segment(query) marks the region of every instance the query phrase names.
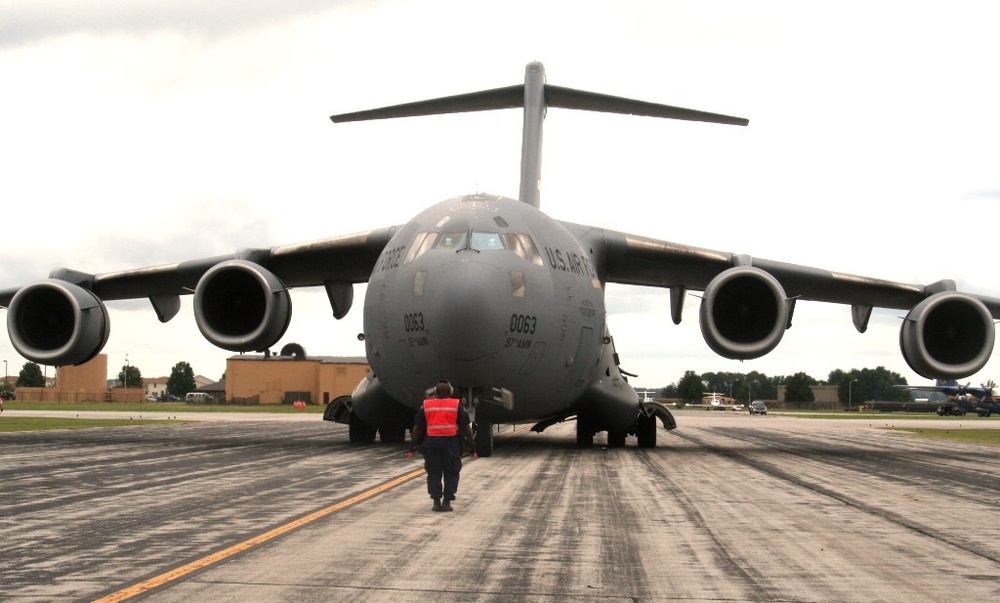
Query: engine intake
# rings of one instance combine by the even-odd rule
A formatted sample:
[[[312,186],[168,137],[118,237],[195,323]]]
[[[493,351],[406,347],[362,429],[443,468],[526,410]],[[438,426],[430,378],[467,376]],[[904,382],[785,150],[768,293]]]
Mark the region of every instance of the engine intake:
[[[732,359],[751,359],[760,357],[768,353],[778,345],[788,324],[789,306],[784,290],[776,278],[761,269],[748,266],[729,268],[715,277],[705,289],[700,309],[700,323],[703,336],[711,349],[721,356]]]
[[[23,286],[12,299],[8,309],[7,323],[9,335],[14,348],[24,357],[39,364],[58,366],[83,364],[100,352],[106,343],[110,334],[110,319],[105,305],[95,294],[81,287],[60,279],[49,279]]]
[[[291,301],[287,288],[276,276],[258,264],[242,260],[229,260],[215,265],[202,276],[197,285],[194,296],[194,307],[196,322],[204,337],[216,346],[235,352],[244,352],[264,350],[276,343],[287,329],[291,318]]]
[[[914,307],[905,318],[900,331],[900,349],[908,365],[918,374],[928,379],[959,379],[974,374],[983,368],[991,355],[995,338],[995,330],[992,317],[985,305],[976,298],[960,292],[947,291],[935,294],[927,298]]]

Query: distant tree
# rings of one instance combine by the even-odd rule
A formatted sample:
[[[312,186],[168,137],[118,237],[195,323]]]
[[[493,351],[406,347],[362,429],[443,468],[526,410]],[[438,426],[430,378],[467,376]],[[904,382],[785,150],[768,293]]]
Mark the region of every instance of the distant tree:
[[[838,401],[846,407],[849,406],[855,408],[865,400],[866,396],[863,383],[859,383],[856,372],[844,373],[840,371],[840,377],[837,382],[838,386]]]
[[[122,366],[117,378],[119,385],[125,388],[143,388],[144,386],[141,371],[134,365],[127,364]]]
[[[661,389],[661,398],[678,398],[678,389],[676,384],[671,384]]]
[[[861,369],[860,380],[864,385],[867,399],[892,400],[904,400],[909,398],[909,392],[895,386],[900,385],[907,385],[907,380],[901,375],[880,366],[874,369]]]
[[[765,374],[755,371],[751,371],[746,377],[744,386],[740,390],[740,396],[736,399],[743,401],[747,404],[753,399],[770,399],[772,400],[777,398],[777,391],[775,382],[768,378]]]
[[[750,373],[716,372],[703,373],[701,377],[707,391],[720,393],[738,400],[746,401],[750,395],[755,399],[777,399],[777,386],[781,381],[756,371],[751,371]]]
[[[853,369],[846,373],[840,370],[830,372],[830,383],[838,384],[838,399],[844,406],[858,404],[864,401],[873,400],[898,401],[908,401],[912,399],[910,391],[896,386],[901,385],[907,385],[906,379],[901,375],[880,366],[874,369]]]
[[[188,393],[192,391],[196,388],[193,369],[189,363],[182,361],[174,365],[167,383],[167,390],[168,394],[183,398]]]
[[[677,388],[678,397],[685,403],[700,402],[705,391],[703,382],[699,376],[693,371],[686,371],[684,375],[678,383]]]
[[[790,406],[803,407],[810,406],[815,400],[815,396],[810,386],[819,384],[816,380],[805,373],[799,372],[786,379],[785,384],[785,400]]]
[[[41,369],[37,363],[28,361],[24,364],[19,374],[15,384],[16,387],[45,387],[45,379]]]

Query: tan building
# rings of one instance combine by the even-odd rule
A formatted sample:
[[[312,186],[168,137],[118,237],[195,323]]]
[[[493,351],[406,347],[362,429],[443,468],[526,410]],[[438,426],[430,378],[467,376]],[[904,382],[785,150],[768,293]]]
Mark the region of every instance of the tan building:
[[[310,357],[300,354],[293,356],[238,355],[227,359],[224,399],[228,401],[267,404],[291,403],[298,400],[313,404],[326,404],[343,395],[349,395],[370,369],[364,357],[338,357],[320,356]],[[141,402],[147,394],[165,392],[167,377],[144,380],[145,387],[122,388],[116,387],[109,390],[107,378],[108,363],[107,354],[99,354],[83,365],[58,367],[53,388],[16,388],[17,399],[21,401],[90,402]],[[203,388],[212,383],[210,379],[196,375],[196,385]],[[216,399],[224,396],[219,392]]]
[[[19,401],[91,402],[103,402],[109,399],[107,384],[107,354],[99,354],[83,365],[57,367],[55,380],[51,387],[41,388],[32,388],[18,387],[15,392]],[[142,389],[129,390],[129,401],[138,401],[142,399]],[[124,400],[125,393],[123,389],[118,400]]]
[[[311,404],[327,404],[342,395],[349,395],[370,369],[364,357],[292,356],[243,355],[231,356],[227,361],[225,385],[225,399],[229,401],[266,404],[291,403],[298,400]]]
[[[834,385],[812,385],[811,389],[813,393],[815,401],[810,406],[817,409],[837,409],[841,407],[838,396],[838,386]],[[778,406],[786,406],[786,385],[777,385]]]

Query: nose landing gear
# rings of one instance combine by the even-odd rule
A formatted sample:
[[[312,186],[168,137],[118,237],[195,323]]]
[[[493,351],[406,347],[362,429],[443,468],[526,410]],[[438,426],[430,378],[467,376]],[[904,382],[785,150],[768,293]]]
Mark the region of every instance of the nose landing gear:
[[[472,425],[475,437],[475,443],[476,453],[481,457],[487,457],[492,455],[493,449],[493,424],[488,422],[476,422]]]

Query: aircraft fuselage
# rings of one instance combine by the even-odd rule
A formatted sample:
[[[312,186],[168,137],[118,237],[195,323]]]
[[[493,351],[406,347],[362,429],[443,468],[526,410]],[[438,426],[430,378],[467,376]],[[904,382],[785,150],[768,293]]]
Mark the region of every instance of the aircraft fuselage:
[[[484,402],[505,391],[509,402],[477,404],[477,420],[491,423],[524,421],[554,416],[572,407],[593,379],[605,339],[604,288],[589,252],[559,223],[528,204],[513,199],[483,195],[470,195],[444,201],[422,212],[395,234],[378,260],[369,282],[363,313],[367,359],[384,389],[393,399],[412,409],[419,408],[426,390],[442,379]]]

